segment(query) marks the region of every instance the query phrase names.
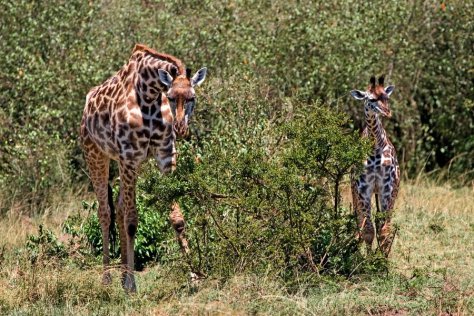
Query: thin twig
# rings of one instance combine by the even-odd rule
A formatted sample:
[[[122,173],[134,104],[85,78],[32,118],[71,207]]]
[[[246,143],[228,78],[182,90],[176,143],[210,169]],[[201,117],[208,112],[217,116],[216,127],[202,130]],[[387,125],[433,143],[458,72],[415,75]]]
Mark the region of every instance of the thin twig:
[[[237,255],[240,256],[240,254],[238,250],[231,240],[230,239],[224,232],[222,228],[217,221],[214,216],[212,212],[211,212],[210,209],[207,210],[212,219],[216,225],[218,229],[224,238],[226,240],[227,240]]]
[[[227,195],[216,193],[212,193],[211,191],[210,196],[212,198],[218,199],[225,198],[236,198],[233,196]]]

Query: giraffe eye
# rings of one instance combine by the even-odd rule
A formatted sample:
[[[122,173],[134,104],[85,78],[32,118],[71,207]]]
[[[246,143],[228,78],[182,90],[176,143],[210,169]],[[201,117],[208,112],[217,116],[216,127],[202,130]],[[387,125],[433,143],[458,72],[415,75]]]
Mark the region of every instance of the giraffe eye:
[[[168,97],[168,100],[173,103],[175,103],[176,99],[174,98],[172,98]]]
[[[373,103],[378,101],[376,100],[378,99],[369,99],[369,102]]]

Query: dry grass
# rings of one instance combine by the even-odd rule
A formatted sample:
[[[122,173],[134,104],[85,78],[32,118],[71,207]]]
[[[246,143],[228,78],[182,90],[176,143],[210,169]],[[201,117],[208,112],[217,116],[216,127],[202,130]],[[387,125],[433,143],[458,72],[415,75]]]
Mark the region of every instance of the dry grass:
[[[65,192],[62,190],[61,194],[54,195],[53,193],[47,195],[48,203],[42,209],[41,214],[32,214],[31,206],[26,205],[17,199],[12,205],[7,197],[0,195],[0,209],[8,208],[8,212],[0,219],[0,230],[4,237],[0,242],[0,247],[4,247],[8,249],[14,248],[24,244],[26,236],[36,232],[39,224],[43,224],[59,234],[61,225],[64,221],[71,213],[81,209],[82,200],[86,198],[90,200],[94,199],[93,195],[87,192],[87,186],[82,186]]]
[[[167,267],[155,266],[137,274],[139,293],[131,296],[125,295],[120,287],[119,271],[114,271],[114,285],[105,287],[100,284],[101,267],[99,261],[82,267],[74,261],[60,262],[54,259],[42,261],[38,264],[30,264],[26,253],[21,251],[28,233],[36,233],[38,223],[42,223],[59,234],[60,225],[68,213],[80,208],[80,197],[76,195],[57,203],[47,215],[31,219],[13,210],[0,221],[0,228],[4,233],[0,243],[0,249],[4,249],[0,257],[0,313],[21,314],[89,314],[166,315],[170,314],[189,315],[301,314],[308,315],[322,314],[326,315],[355,314],[365,315],[472,314],[474,310],[474,262],[472,252],[474,244],[474,192],[472,188],[453,189],[447,185],[437,185],[426,182],[412,184],[404,183],[400,195],[394,220],[399,225],[399,232],[391,256],[391,270],[387,275],[361,276],[347,280],[324,279],[317,285],[302,284],[290,294],[278,280],[270,276],[240,275],[224,283],[207,279],[197,286],[189,283],[184,272],[171,270]]]
[[[397,269],[408,272],[416,268],[423,268],[428,266],[432,269],[447,269],[447,273],[464,281],[468,275],[474,276],[474,264],[471,251],[474,245],[474,192],[472,188],[453,189],[448,186],[428,186],[412,185],[406,187],[401,194],[398,206],[399,211],[395,218],[401,228],[399,237],[394,252],[393,260],[397,263]]]

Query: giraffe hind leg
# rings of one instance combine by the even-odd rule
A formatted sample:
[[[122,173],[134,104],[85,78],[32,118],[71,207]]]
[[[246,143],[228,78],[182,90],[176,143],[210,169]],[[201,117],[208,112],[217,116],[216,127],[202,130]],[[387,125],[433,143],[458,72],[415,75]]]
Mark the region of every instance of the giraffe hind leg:
[[[359,230],[360,230],[362,234],[362,238],[365,242],[368,250],[369,252],[372,250],[372,246],[375,234],[374,226],[373,225],[370,214],[370,209],[362,209],[361,211],[360,209],[358,216]]]
[[[85,156],[89,171],[89,175],[93,185],[94,191],[97,197],[99,204],[98,216],[101,228],[103,243],[103,259],[104,271],[102,280],[104,284],[111,284],[110,265],[110,255],[109,242],[111,223],[111,209],[109,203],[109,187],[108,183],[109,165],[110,159],[104,154],[100,150],[87,136],[83,140]]]
[[[125,239],[126,241],[126,245],[121,253],[126,255],[126,263],[123,267],[122,280],[124,289],[129,293],[132,293],[136,292],[136,286],[134,274],[135,267],[134,260],[134,251],[135,237],[138,226],[138,217],[135,198],[135,188],[137,177],[137,172],[138,168],[133,161],[121,160],[119,165],[120,179],[121,183],[120,188],[120,194],[118,208],[121,215],[119,219],[121,235],[121,246]],[[122,262],[125,261],[122,257]]]
[[[111,219],[109,227],[110,250],[112,253],[112,255],[114,255],[116,247],[117,232],[115,224],[116,222],[116,215],[114,202],[113,197],[113,191],[111,186],[109,183],[108,188],[108,202],[110,211],[110,215]]]
[[[116,204],[117,206],[117,211],[116,222],[118,227],[119,233],[119,238],[120,254],[122,269],[122,285],[124,285],[125,279],[125,272],[128,260],[127,259],[127,238],[125,226],[125,219],[123,205],[123,201],[122,203],[123,198],[122,193],[123,191],[120,184],[119,194],[118,195]]]

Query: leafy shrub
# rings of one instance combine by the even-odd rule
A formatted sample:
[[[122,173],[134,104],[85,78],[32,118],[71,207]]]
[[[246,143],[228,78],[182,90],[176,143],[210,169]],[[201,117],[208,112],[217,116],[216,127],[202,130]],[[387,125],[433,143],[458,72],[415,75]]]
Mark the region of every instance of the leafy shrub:
[[[38,231],[38,235],[29,235],[27,238],[26,248],[28,252],[29,257],[32,263],[38,262],[40,258],[57,258],[62,259],[67,257],[68,253],[63,243],[58,240],[54,233],[49,230],[44,228],[43,225],[39,225]]]
[[[151,207],[146,208],[142,195],[137,195],[137,210],[139,214],[139,225],[136,236],[135,249],[135,259],[136,269],[142,270],[145,264],[149,262],[159,262],[164,263],[175,255],[178,247],[175,243],[175,238],[168,221],[166,213],[157,212]],[[103,243],[100,224],[97,214],[97,202],[91,203],[83,202],[83,207],[88,215],[84,218],[78,214],[69,216],[63,225],[63,230],[74,237],[80,238],[90,246],[91,253],[97,256],[102,256],[102,249]],[[111,248],[111,258],[117,258],[120,256],[120,250],[118,236]]]
[[[356,134],[347,130],[348,118],[317,104],[308,105],[304,116],[301,110],[293,112],[294,117],[286,122],[280,122],[274,126],[266,126],[266,115],[256,116],[252,109],[243,110],[237,101],[233,110],[228,112],[227,116],[238,115],[249,124],[241,128],[241,134],[215,132],[198,142],[192,141],[179,143],[178,169],[170,176],[162,176],[151,163],[146,165],[144,177],[139,180],[137,201],[139,216],[136,250],[137,262],[140,267],[151,260],[170,263],[182,261],[175,238],[166,216],[172,201],[179,201],[186,219],[188,235],[193,252],[192,257],[193,265],[209,275],[227,277],[239,271],[267,272],[272,271],[290,280],[294,274],[309,271],[324,273],[348,274],[364,271],[365,267],[354,236],[356,228],[354,218],[350,211],[339,204],[340,192],[337,186],[352,169],[359,167],[368,150],[368,144],[363,142]],[[95,228],[82,231],[94,244],[94,248],[100,253],[100,229],[97,219],[94,215],[88,218],[86,227]],[[270,151],[266,144],[278,143],[274,150]],[[266,104],[257,98],[256,108]],[[246,138],[249,133],[256,134],[251,140]]]

